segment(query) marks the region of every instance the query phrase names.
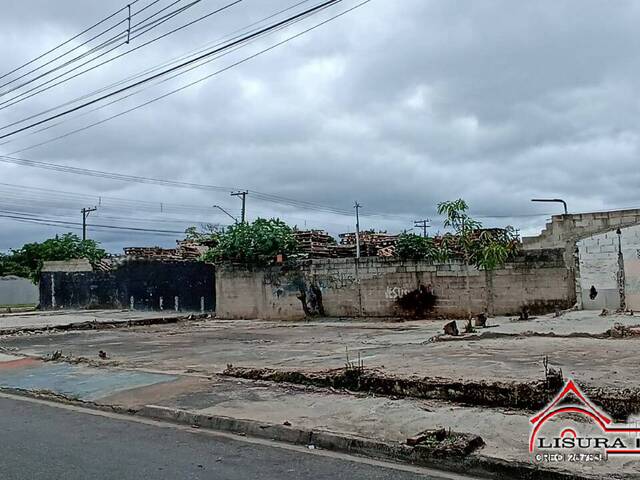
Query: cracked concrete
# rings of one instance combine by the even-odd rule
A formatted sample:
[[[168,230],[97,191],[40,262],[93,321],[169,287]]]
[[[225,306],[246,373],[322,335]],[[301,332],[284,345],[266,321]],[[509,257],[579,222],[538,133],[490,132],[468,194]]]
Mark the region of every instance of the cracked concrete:
[[[359,355],[366,368],[377,368],[389,375],[433,377],[482,381],[534,381],[543,379],[542,356],[548,355],[551,363],[580,382],[596,387],[635,388],[640,366],[636,360],[639,337],[605,338],[604,333],[618,323],[629,327],[640,323],[640,318],[620,315],[599,316],[593,312],[568,312],[560,317],[546,316],[522,322],[506,318],[489,319],[489,327],[455,341],[433,342],[433,337],[440,334],[444,321],[416,321],[402,322],[319,320],[304,322],[278,322],[210,320],[119,329],[18,334],[0,337],[1,363],[15,354],[44,357],[59,349],[66,359],[81,360],[83,371],[121,371],[125,369],[172,376],[171,380],[153,382],[92,394],[91,401],[132,408],[150,405],[277,424],[287,422],[299,427],[319,429],[399,442],[422,430],[441,426],[480,435],[487,442],[481,454],[509,461],[531,462],[526,447],[531,412],[448,404],[441,401],[339,392],[330,389],[219,377],[228,366],[315,371],[345,367],[347,351],[352,361]],[[617,461],[611,464],[574,466],[578,471],[602,478],[621,471],[627,476],[640,474],[635,462]],[[106,351],[110,359],[100,360],[98,350]],[[529,332],[556,335],[547,337],[531,336]]]
[[[222,372],[228,365],[263,368],[319,370],[344,367],[347,349],[352,359],[359,354],[366,367],[380,368],[391,374],[447,377],[454,379],[513,381],[539,380],[543,376],[542,359],[547,354],[552,365],[562,368],[564,373],[591,385],[621,388],[628,386],[631,379],[640,377],[640,365],[635,359],[638,341],[633,337],[623,339],[597,338],[618,322],[629,326],[637,324],[640,318],[614,315],[602,317],[593,312],[571,312],[559,318],[543,317],[526,322],[513,322],[506,318],[490,319],[490,327],[464,339],[453,342],[431,342],[432,337],[440,332],[443,321],[421,321],[397,323],[329,321],[294,322],[226,321],[216,320],[184,323],[173,325],[77,332],[69,332],[3,337],[0,346],[7,352],[14,351],[29,355],[44,356],[56,350],[73,357],[84,357],[97,360],[98,350],[107,351],[111,361],[121,366],[174,373],[193,373],[210,374]],[[584,333],[580,338],[526,336],[532,330],[566,335]],[[496,333],[510,333],[512,337],[490,338]]]

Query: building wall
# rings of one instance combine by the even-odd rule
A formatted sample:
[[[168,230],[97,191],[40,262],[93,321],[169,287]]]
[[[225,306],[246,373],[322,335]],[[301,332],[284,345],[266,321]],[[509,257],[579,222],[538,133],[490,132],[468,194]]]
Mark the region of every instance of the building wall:
[[[502,269],[492,272],[479,271],[472,268],[468,270],[460,263],[435,264],[431,263],[378,258],[309,260],[295,264],[263,269],[248,269],[236,266],[218,267],[216,272],[217,316],[225,318],[302,319],[310,313],[334,317],[416,317],[416,311],[399,306],[398,299],[422,287],[429,289],[436,295],[437,301],[431,316],[461,317],[486,310],[495,314],[511,314],[519,312],[525,304],[533,312],[552,311],[557,308],[567,308],[575,303],[575,283],[570,270],[565,267],[562,250],[546,250],[527,253]]]
[[[38,286],[34,285],[30,280],[14,276],[6,276],[4,277],[0,277],[0,305],[36,305],[38,302]]]
[[[82,271],[74,265],[46,265],[41,276],[40,285],[40,305],[42,309],[133,308],[139,310],[175,310],[188,311],[199,311],[203,305],[206,311],[215,310],[215,271],[212,265],[199,262],[180,262],[127,260],[108,272]]]
[[[618,260],[618,236],[615,230],[605,233],[592,236],[577,242],[579,267],[578,290],[581,296],[582,305],[584,309],[616,309],[620,307],[620,294],[618,284],[619,267]],[[625,294],[627,307],[636,310],[640,309],[640,225],[621,229],[620,241],[623,257],[625,280]],[[589,297],[592,285],[596,289],[597,295],[594,300]]]

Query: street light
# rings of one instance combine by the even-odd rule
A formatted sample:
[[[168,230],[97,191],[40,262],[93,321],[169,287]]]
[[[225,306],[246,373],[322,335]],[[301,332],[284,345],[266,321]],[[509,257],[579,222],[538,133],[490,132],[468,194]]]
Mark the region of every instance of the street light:
[[[228,216],[233,219],[236,224],[238,223],[238,222],[237,218],[232,215],[226,210],[220,206],[216,205],[213,205],[213,208],[217,208],[218,209]]]
[[[564,207],[564,214],[567,215],[568,213],[567,203],[564,200],[560,199],[534,199],[530,200],[533,202],[537,202],[558,203],[562,203]]]

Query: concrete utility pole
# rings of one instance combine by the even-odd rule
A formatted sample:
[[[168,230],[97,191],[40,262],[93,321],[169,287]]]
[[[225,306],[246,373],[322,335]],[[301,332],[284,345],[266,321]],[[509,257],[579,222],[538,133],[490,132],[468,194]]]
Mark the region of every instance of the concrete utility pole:
[[[423,219],[425,220],[414,221],[414,227],[423,229],[423,237],[427,238],[427,228],[430,228],[430,219]]]
[[[359,214],[359,210],[362,206],[356,201],[354,206],[356,213],[356,258],[360,258],[361,254],[360,253],[360,233]]]
[[[567,215],[568,213],[567,203],[564,200],[560,199],[533,199],[530,201],[535,202],[558,203],[562,203],[564,207],[564,214]]]
[[[226,210],[220,206],[216,205],[213,205],[213,208],[217,208],[228,216],[233,219],[236,224],[238,223],[238,219],[232,215]]]
[[[247,196],[249,192],[247,191],[238,191],[240,192],[235,192],[231,193],[231,196],[236,196],[241,197],[242,202],[241,219],[241,223],[245,223],[246,215],[246,196]]]
[[[83,241],[87,239],[87,229],[86,222],[87,218],[91,212],[93,212],[97,210],[97,206],[92,208],[83,208],[81,209],[82,217],[82,239]]]

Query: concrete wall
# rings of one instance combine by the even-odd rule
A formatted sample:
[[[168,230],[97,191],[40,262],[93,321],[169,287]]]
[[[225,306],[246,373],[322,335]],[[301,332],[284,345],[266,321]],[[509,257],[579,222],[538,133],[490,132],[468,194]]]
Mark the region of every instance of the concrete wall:
[[[431,316],[465,317],[469,309],[476,314],[485,310],[495,314],[514,314],[526,305],[533,311],[552,311],[556,308],[567,308],[575,303],[574,278],[564,264],[561,249],[527,253],[502,269],[489,273],[472,269],[467,272],[461,263],[433,264],[427,262],[403,261],[376,258],[311,260],[285,266],[262,269],[247,269],[235,266],[218,267],[216,271],[217,316],[225,318],[302,319],[308,314],[305,310],[331,317],[415,317],[417,312],[400,307],[398,299],[422,286],[431,289],[438,299]]]
[[[525,250],[534,250],[548,248],[564,248],[568,245],[573,245],[580,240],[621,228],[635,226],[640,224],[640,209],[629,209],[616,211],[598,212],[578,214],[558,215],[553,216],[551,221],[537,237],[523,237],[523,246]],[[570,253],[573,254],[573,248],[570,248]]]
[[[179,262],[139,260],[127,260],[117,265],[111,270],[106,272],[87,270],[86,265],[82,268],[76,264],[46,264],[40,280],[40,304],[42,309],[75,308],[133,308],[137,310],[176,310],[176,296],[178,311],[200,311],[202,306],[207,311],[215,310],[215,271],[213,266],[200,262]]]
[[[38,292],[38,286],[34,285],[30,280],[14,276],[6,276],[4,277],[0,277],[0,305],[36,305],[38,302],[39,293]]]
[[[619,244],[616,230],[582,239],[577,243],[578,251],[579,269],[577,280],[583,308],[588,309],[616,309],[620,307],[620,293],[618,285],[619,266],[618,261]],[[627,308],[640,310],[640,225],[621,229],[620,242],[622,252],[625,278],[625,293]],[[596,299],[591,299],[589,295],[592,286],[596,288],[597,294]]]

